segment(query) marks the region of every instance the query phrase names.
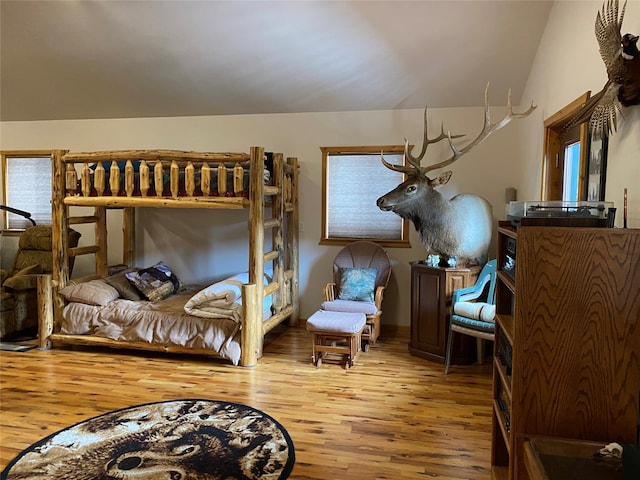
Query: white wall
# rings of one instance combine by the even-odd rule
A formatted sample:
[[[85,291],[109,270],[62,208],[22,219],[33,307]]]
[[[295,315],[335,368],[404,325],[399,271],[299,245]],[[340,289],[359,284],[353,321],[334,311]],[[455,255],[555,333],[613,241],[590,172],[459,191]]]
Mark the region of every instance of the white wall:
[[[28,122],[4,122],[0,138],[2,149],[37,149],[64,148],[78,151],[85,150],[162,148],[213,151],[247,151],[250,145],[262,145],[271,150],[298,157],[301,165],[300,217],[304,230],[300,232],[301,314],[304,319],[316,310],[321,301],[322,284],[331,276],[329,266],[339,247],[320,246],[321,222],[321,146],[399,144],[405,136],[418,143],[422,136],[422,110],[211,117]],[[147,209],[138,216],[139,246],[143,255],[137,263],[144,266],[163,259],[188,282],[220,277],[246,267],[246,213]],[[495,215],[501,219],[504,212],[504,190],[516,181],[514,130],[509,126],[453,165],[453,178],[443,191],[448,197],[460,192],[473,192],[485,196],[495,207]],[[425,251],[411,225],[411,249],[388,249],[395,268],[385,302],[384,323],[409,325],[410,277],[409,262],[425,258]],[[455,133],[478,134],[482,123],[482,108],[433,110],[429,116],[434,136],[438,133],[441,121]],[[506,104],[506,92],[491,92],[493,104]],[[448,146],[433,149],[432,162],[444,159]],[[113,260],[120,251],[119,236],[109,242]],[[88,259],[79,258],[74,274],[81,275]],[[83,230],[82,244],[91,238],[91,230]],[[480,99],[484,93],[484,84],[474,86]],[[495,119],[504,114],[504,107],[495,107]],[[222,231],[215,226],[221,224],[233,224]],[[118,224],[111,227],[119,235]]]
[[[321,226],[321,146],[399,144],[405,136],[418,145],[422,136],[422,111],[418,110],[142,119],[30,122],[5,122],[0,125],[0,149],[39,149],[62,148],[76,150],[155,148],[215,151],[247,151],[250,145],[261,145],[270,150],[298,157],[301,164],[300,217],[305,229],[300,233],[301,315],[306,318],[320,305],[322,284],[330,278],[329,266],[339,247],[318,246]],[[504,192],[507,187],[517,187],[519,200],[540,199],[543,121],[587,90],[598,91],[607,79],[593,32],[594,18],[602,2],[559,1],[555,4],[522,100],[525,109],[532,100],[539,106],[531,116],[506,127],[452,166],[454,176],[442,192],[448,197],[460,192],[472,192],[484,196],[492,203],[496,220],[504,218]],[[163,258],[188,282],[217,277],[246,267],[246,218],[236,212],[157,211],[150,208],[138,217],[143,266]],[[607,179],[607,199],[615,202],[621,212],[623,187],[629,188],[629,226],[640,227],[640,192],[638,188],[640,140],[640,106],[627,110],[618,132],[611,138]],[[383,324],[408,325],[410,316],[410,261],[423,259],[425,251],[411,226],[411,249],[388,249],[394,269],[389,290],[385,298]],[[468,138],[476,135],[482,123],[482,108],[435,109],[429,114],[433,135],[438,133],[441,120],[454,133],[466,133]],[[640,0],[630,0],[627,7],[625,31],[640,33]],[[506,93],[491,90],[491,104],[505,105]],[[481,100],[484,92],[484,79],[469,83]],[[444,158],[444,147],[431,153],[433,162]],[[492,108],[494,121],[504,114],[504,108]],[[222,231],[215,225],[229,222],[233,225]],[[76,273],[81,274],[83,267],[80,261]],[[115,252],[120,245],[109,243]]]
[[[517,184],[522,199],[540,199],[541,167],[543,151],[543,121],[587,91],[597,93],[607,80],[606,70],[601,59],[593,27],[597,13],[603,3],[599,1],[556,1],[554,5],[525,90],[524,98],[534,98],[540,107],[535,113],[537,128],[519,128],[522,166]],[[640,229],[640,105],[624,109],[624,118],[619,121],[617,133],[610,136],[606,182],[606,201],[612,201],[617,208],[616,225],[622,227],[623,189],[628,188],[628,226]],[[622,33],[640,34],[640,0],[628,0],[623,24]]]

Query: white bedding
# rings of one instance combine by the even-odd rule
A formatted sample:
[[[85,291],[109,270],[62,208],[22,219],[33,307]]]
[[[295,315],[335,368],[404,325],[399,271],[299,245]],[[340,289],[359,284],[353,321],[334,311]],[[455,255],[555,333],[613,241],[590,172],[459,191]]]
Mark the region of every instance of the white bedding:
[[[242,285],[248,283],[248,273],[245,272],[215,283],[201,290],[188,300],[184,307],[185,312],[195,316],[206,318],[231,318],[238,322],[240,321],[242,313]],[[270,310],[272,303],[272,298],[269,296],[264,299],[263,310]],[[264,285],[267,285],[269,281],[269,276],[265,274]]]

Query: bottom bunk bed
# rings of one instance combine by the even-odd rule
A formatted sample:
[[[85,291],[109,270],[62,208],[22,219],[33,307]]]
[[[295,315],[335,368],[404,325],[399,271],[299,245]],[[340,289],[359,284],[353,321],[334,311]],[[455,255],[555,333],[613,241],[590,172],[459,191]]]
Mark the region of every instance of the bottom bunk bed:
[[[248,282],[248,273],[239,274],[207,286],[192,285],[184,287],[178,287],[178,291],[152,301],[143,298],[122,272],[103,279],[70,284],[59,292],[68,302],[63,309],[58,332],[49,338],[61,343],[90,344],[163,351],[197,353],[216,356],[227,360],[236,365],[241,363],[243,325],[245,315],[252,315],[243,311],[243,286]],[[265,333],[291,314],[290,309],[276,313],[270,296],[265,298],[260,313]]]
[[[99,346],[179,353],[202,354],[222,358],[235,365],[254,366],[262,355],[264,335],[286,320],[292,326],[298,322],[298,269],[297,158],[288,158],[285,163],[281,154],[272,154],[273,163],[269,186],[264,184],[264,149],[252,146],[250,154],[203,154],[191,152],[154,151],[99,152],[79,154],[57,152],[54,159],[53,234],[54,270],[52,275],[40,275],[38,281],[39,321],[39,343],[42,350],[61,344]],[[135,207],[183,207],[187,205],[193,208],[246,208],[249,213],[249,250],[247,271],[208,285],[184,285],[164,262],[142,269],[133,267]],[[230,157],[249,165],[249,192],[239,192],[238,196],[182,197],[175,195],[139,198],[127,194],[114,186],[108,192],[98,193],[83,182],[94,184],[95,179],[81,174],[90,162],[105,163],[125,165],[133,161],[156,161],[158,175],[162,175],[162,162],[171,162],[171,177],[193,179],[193,172],[211,170],[210,164],[219,161],[222,169],[229,168]],[[106,265],[106,212],[115,209],[122,210],[123,260],[118,272]],[[95,223],[95,245],[68,248],[61,232],[78,223]],[[68,271],[69,259],[81,254],[95,254],[96,274],[70,281]],[[93,206],[94,216],[72,217],[69,212],[73,206]],[[123,182],[130,184],[145,176],[129,175],[126,169]],[[271,229],[271,248],[265,248],[265,231]],[[267,204],[272,214],[271,218],[264,219]],[[117,177],[118,171],[112,168],[111,175]],[[176,165],[187,167],[182,173]],[[204,166],[198,166],[198,160],[204,160]]]

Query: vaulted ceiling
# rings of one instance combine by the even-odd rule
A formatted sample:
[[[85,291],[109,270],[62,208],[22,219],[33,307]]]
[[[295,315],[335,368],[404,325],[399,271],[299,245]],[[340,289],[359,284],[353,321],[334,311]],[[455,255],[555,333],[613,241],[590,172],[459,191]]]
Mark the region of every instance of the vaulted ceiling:
[[[29,1],[0,0],[1,39],[0,116],[1,121],[284,113],[399,109],[431,107],[462,107],[482,105],[485,83],[491,82],[492,104],[504,104],[507,89],[512,88],[514,103],[518,105],[552,5],[552,1],[400,1],[226,1],[156,0],[134,1],[106,0]]]

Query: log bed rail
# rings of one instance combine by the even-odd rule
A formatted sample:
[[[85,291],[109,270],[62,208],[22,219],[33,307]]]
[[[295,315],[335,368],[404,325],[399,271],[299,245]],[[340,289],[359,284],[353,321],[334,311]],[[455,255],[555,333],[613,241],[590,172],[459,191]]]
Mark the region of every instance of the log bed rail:
[[[135,241],[135,212],[138,207],[175,208],[247,209],[249,218],[248,284],[243,286],[242,356],[240,365],[254,366],[261,355],[264,335],[287,318],[292,326],[297,323],[299,310],[298,285],[298,163],[295,157],[284,159],[281,153],[272,153],[271,183],[264,183],[265,156],[264,147],[251,147],[250,153],[215,153],[169,150],[134,150],[83,152],[55,151],[53,174],[53,275],[40,275],[38,284],[40,348],[45,349],[56,343],[106,346],[173,352],[206,354],[210,352],[169,345],[154,345],[142,342],[126,342],[84,335],[66,335],[56,332],[66,301],[56,292],[69,283],[69,258],[90,254],[95,255],[95,273],[74,281],[82,281],[108,276],[110,269],[107,260],[107,211],[122,210],[123,253],[122,266],[134,267]],[[95,244],[73,248],[68,247],[64,233],[73,224],[94,224]],[[271,294],[275,312],[266,322],[262,321],[262,299]],[[94,207],[94,215],[70,216],[70,206]],[[273,278],[268,285],[263,285],[265,265],[272,261]],[[265,229],[271,229],[272,244],[270,250],[265,251]],[[271,217],[265,218],[266,207],[270,207]]]

